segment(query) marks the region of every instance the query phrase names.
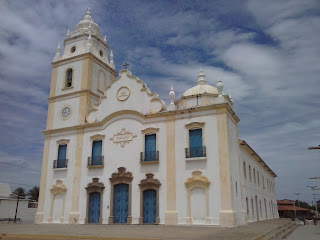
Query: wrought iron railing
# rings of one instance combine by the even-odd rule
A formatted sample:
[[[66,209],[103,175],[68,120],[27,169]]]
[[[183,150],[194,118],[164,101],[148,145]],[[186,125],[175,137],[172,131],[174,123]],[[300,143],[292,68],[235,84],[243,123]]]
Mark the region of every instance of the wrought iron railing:
[[[104,164],[104,156],[91,156],[93,157],[88,157],[88,166],[103,166]]]
[[[57,159],[59,160],[54,160],[53,163],[53,168],[67,168],[68,164],[68,159]]]
[[[197,147],[185,148],[186,159],[187,158],[204,157],[206,157],[206,147],[204,146],[199,146],[201,147]]]
[[[154,161],[159,161],[159,151],[147,151],[145,152],[140,152],[140,160],[141,162]]]

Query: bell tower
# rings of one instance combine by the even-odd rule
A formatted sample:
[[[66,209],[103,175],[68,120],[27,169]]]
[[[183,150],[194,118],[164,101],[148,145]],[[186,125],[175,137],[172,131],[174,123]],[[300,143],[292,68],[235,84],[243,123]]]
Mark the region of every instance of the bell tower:
[[[113,55],[112,50],[109,54],[109,48],[107,44],[107,39],[100,34],[99,26],[92,20],[90,8],[88,8],[86,14],[82,20],[76,25],[75,30],[70,33],[69,29],[63,44],[64,48],[62,54],[60,52],[60,42],[57,48],[57,51],[53,59],[52,68],[52,73],[49,100],[48,116],[46,130],[76,126],[85,124],[85,115],[92,105],[98,102],[100,97],[103,96],[105,88],[110,85],[111,80],[115,77],[115,68],[113,60]]]

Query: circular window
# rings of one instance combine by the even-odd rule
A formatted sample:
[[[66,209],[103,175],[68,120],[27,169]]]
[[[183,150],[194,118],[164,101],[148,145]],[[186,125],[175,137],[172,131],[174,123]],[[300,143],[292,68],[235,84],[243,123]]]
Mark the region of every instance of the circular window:
[[[71,53],[74,53],[76,51],[76,47],[74,45],[71,49]]]
[[[99,52],[99,53],[101,57],[103,57],[103,53],[101,49]]]

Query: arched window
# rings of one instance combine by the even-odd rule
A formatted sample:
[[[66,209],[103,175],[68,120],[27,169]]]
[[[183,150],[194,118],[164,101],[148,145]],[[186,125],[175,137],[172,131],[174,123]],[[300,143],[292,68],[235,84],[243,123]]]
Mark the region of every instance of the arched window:
[[[66,87],[71,87],[72,85],[73,75],[73,71],[71,68],[67,70],[66,75]]]

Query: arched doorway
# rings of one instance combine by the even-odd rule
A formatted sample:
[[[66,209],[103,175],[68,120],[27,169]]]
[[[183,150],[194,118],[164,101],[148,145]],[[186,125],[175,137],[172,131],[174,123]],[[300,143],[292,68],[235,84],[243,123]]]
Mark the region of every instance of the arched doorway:
[[[89,183],[86,188],[87,192],[87,216],[85,220],[86,223],[102,223],[102,214],[103,196],[104,184],[100,182],[99,183],[99,178],[93,178],[93,179],[92,183]]]
[[[110,177],[111,185],[110,210],[109,224],[120,223],[124,223],[131,224],[132,220],[131,211],[131,189],[132,181],[133,177],[131,172],[127,172],[125,167],[119,167],[118,172],[113,173],[111,179]]]
[[[160,220],[159,215],[159,188],[161,184],[159,180],[153,178],[154,174],[150,173],[149,173],[147,174],[146,175],[146,179],[141,180],[139,185],[141,194],[140,195],[140,216],[139,223],[142,224],[159,224]]]

